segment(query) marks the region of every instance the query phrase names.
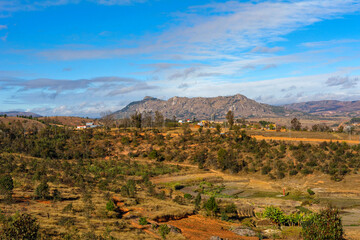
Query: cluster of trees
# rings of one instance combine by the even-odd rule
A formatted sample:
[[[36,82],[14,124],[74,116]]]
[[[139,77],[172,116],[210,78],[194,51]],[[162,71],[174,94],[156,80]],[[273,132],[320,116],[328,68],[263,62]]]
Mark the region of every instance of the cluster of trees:
[[[110,136],[105,131],[95,131],[91,129],[84,131],[74,131],[65,127],[51,126],[47,126],[42,129],[37,129],[37,128],[25,130],[21,123],[8,125],[0,123],[0,152],[17,153],[24,153],[36,157],[56,159],[71,159],[104,157],[109,155],[112,149],[109,139]]]
[[[201,168],[216,168],[234,173],[241,172],[257,172],[278,179],[299,174],[306,175],[316,172],[321,172],[331,175],[332,179],[338,181],[342,180],[345,175],[351,172],[357,172],[360,166],[360,147],[356,145],[351,146],[345,143],[333,142],[324,142],[318,145],[307,144],[301,143],[297,144],[280,141],[259,141],[246,135],[244,131],[241,132],[236,129],[226,134],[221,135],[208,129],[205,131],[191,132],[185,125],[182,134],[178,137],[168,137],[164,138],[161,134],[155,133],[145,139],[143,136],[138,136],[136,143],[146,142],[152,145],[150,151],[136,150],[133,154],[140,156],[144,156],[161,161],[169,161],[182,162],[187,160],[196,164]]]

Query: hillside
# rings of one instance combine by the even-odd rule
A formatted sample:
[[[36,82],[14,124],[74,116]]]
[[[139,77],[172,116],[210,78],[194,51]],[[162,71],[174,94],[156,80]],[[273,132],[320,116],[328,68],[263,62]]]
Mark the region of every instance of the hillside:
[[[29,116],[36,117],[41,117],[41,115],[35,113],[29,112],[13,111],[10,111],[6,112],[0,112],[0,115],[4,115],[6,114],[8,116],[13,117],[22,116],[31,117]]]
[[[285,108],[290,110],[301,111],[312,114],[328,115],[331,116],[337,115],[341,115],[346,116],[344,115],[352,116],[359,115],[360,113],[360,101],[346,101],[328,100],[324,100],[322,101],[313,101],[284,105]]]
[[[186,118],[209,119],[214,115],[216,119],[224,119],[226,114],[229,110],[233,110],[235,118],[248,117],[258,117],[281,116],[288,115],[293,112],[282,107],[278,107],[265,104],[259,103],[244,96],[239,94],[232,96],[222,96],[210,98],[198,97],[193,98],[181,97],[172,97],[166,101],[150,97],[145,97],[143,100],[130,103],[123,109],[112,114],[116,118],[121,118],[128,117],[136,112],[153,111],[151,112],[159,111],[166,117],[171,119],[174,115],[178,118]]]
[[[24,118],[16,117],[0,117],[0,124],[5,124],[5,126],[10,126],[10,125],[14,126],[19,123],[20,123],[25,130],[33,129],[38,128],[36,129],[41,129],[45,128],[45,124],[42,123],[36,120]]]
[[[79,117],[63,116],[54,116],[50,117],[40,117],[39,119],[44,121],[46,123],[66,126],[75,127],[79,125],[84,125],[88,122],[92,122],[95,120],[91,119],[83,118]]]

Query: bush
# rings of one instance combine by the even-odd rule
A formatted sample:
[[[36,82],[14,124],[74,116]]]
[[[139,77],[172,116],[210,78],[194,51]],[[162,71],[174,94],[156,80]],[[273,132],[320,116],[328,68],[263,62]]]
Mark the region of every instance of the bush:
[[[307,189],[308,194],[311,195],[315,195],[315,192],[309,188],[310,189]]]
[[[285,224],[287,220],[286,217],[286,216],[280,208],[272,206],[268,207],[266,207],[264,213],[263,212],[263,217],[268,218],[274,223],[278,224],[279,225]]]
[[[18,240],[16,239],[36,240],[38,237],[39,224],[37,223],[37,219],[28,214],[14,214],[16,215],[10,217],[5,221],[2,234],[1,239],[13,239]]]
[[[191,194],[185,193],[184,196],[185,199],[191,200],[193,198]]]
[[[49,186],[46,181],[42,182],[38,185],[38,186],[35,191],[35,197],[41,199],[46,199],[48,198],[50,193],[49,192]]]
[[[0,178],[0,194],[5,195],[5,196],[7,199],[11,199],[12,195],[12,190],[14,189],[14,185],[12,177],[9,175],[5,175]]]
[[[318,214],[313,214],[309,220],[303,222],[302,227],[302,235],[305,240],[326,240],[330,239],[335,240],[340,240],[344,239],[343,236],[344,233],[342,224],[341,219],[339,215],[339,211],[336,209],[329,208],[324,210],[323,210]]]
[[[201,195],[199,192],[195,198],[195,203],[194,201],[195,206],[195,210],[199,210],[200,209],[201,199]]]
[[[140,225],[147,225],[148,223],[147,218],[145,217],[140,217],[139,222]]]
[[[158,229],[158,230],[163,239],[165,239],[167,234],[171,233],[170,232],[170,228],[165,224],[161,225],[160,226]]]
[[[58,189],[54,189],[52,193],[52,197],[54,201],[60,201],[62,199],[60,191]]]
[[[106,210],[109,211],[114,211],[115,209],[115,205],[113,201],[111,200],[109,200],[106,204]]]
[[[204,207],[207,212],[213,215],[216,215],[218,213],[219,209],[218,204],[216,202],[215,197],[210,197],[208,201],[206,203],[205,201]]]

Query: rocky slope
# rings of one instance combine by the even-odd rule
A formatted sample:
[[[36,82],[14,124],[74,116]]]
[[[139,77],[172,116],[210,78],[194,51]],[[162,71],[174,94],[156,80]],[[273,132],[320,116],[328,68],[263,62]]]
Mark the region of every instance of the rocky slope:
[[[293,112],[282,107],[271,106],[266,104],[259,103],[244,96],[239,94],[232,96],[222,96],[210,98],[198,97],[193,98],[181,97],[172,97],[166,101],[150,97],[146,97],[142,100],[131,103],[121,110],[112,114],[116,118],[123,118],[128,117],[137,112],[160,111],[166,118],[171,118],[174,116],[179,119],[185,118],[210,119],[213,115],[217,119],[224,119],[226,114],[229,110],[233,110],[235,118],[248,117],[261,117],[282,116],[287,115]]]

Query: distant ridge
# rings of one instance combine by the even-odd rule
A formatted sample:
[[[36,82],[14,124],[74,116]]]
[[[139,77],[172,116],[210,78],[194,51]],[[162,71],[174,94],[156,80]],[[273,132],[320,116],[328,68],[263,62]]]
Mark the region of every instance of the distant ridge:
[[[301,111],[311,114],[318,115],[324,115],[333,116],[337,115],[346,116],[360,116],[360,101],[348,101],[326,100],[322,101],[313,101],[284,105],[285,108],[290,110]]]
[[[35,113],[29,112],[13,111],[9,111],[7,112],[0,112],[0,115],[4,115],[6,114],[8,116],[14,117],[18,116],[22,116],[31,117],[29,116],[36,117],[41,117],[41,115]]]
[[[266,117],[287,116],[295,111],[285,109],[284,107],[273,106],[256,102],[240,94],[232,96],[223,96],[207,98],[203,97],[196,97],[192,98],[182,97],[173,97],[167,100],[162,100],[147,96],[143,100],[132,102],[122,109],[111,114],[116,118],[123,118],[128,117],[137,112],[152,112],[159,111],[166,117],[171,119],[174,115],[177,118],[185,118],[210,119],[213,115],[217,119],[224,119],[229,110],[233,111],[235,118],[248,117]]]

